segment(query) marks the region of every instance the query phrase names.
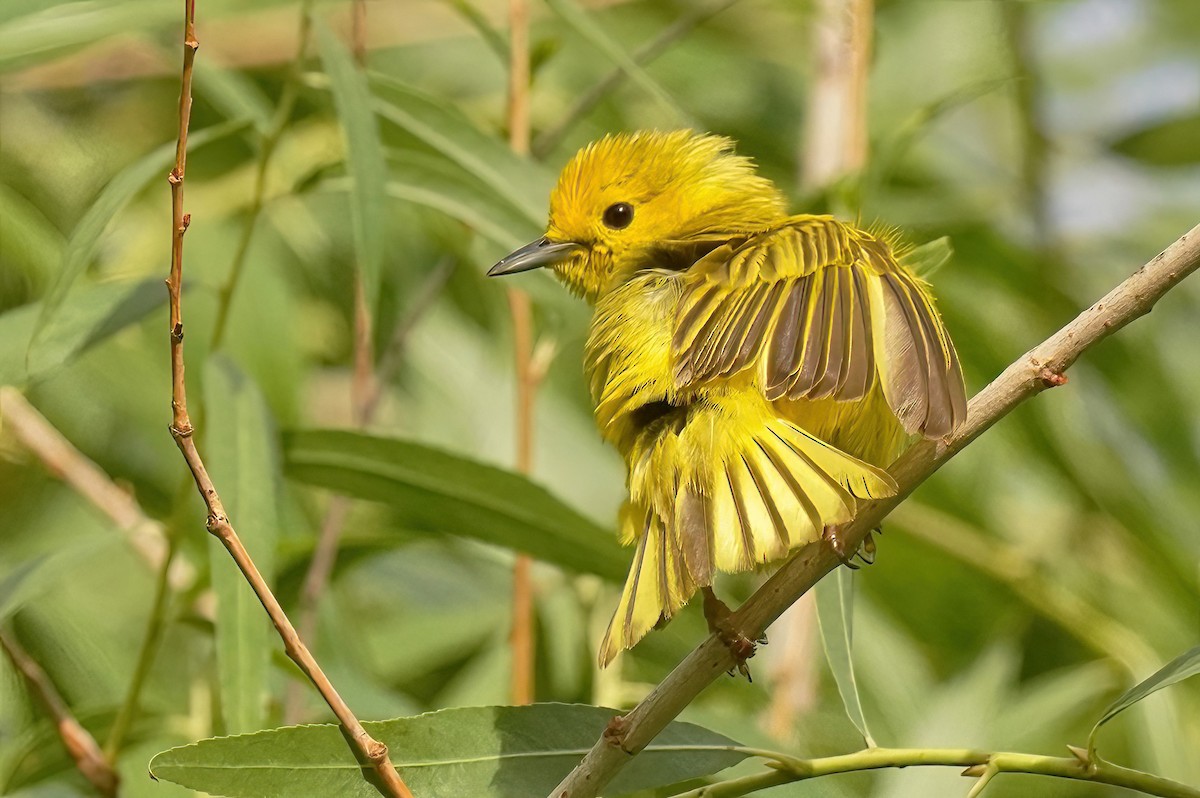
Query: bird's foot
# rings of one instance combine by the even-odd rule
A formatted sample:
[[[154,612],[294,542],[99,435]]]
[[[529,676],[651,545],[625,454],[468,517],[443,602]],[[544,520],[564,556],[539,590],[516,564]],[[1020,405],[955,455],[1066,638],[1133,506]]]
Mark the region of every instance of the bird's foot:
[[[848,552],[844,539],[840,536],[844,526],[826,526],[823,531],[822,537],[828,543],[843,565],[853,570],[857,570],[863,565],[873,565],[875,560],[876,548],[873,533],[868,533],[858,548],[853,552]],[[882,534],[882,529],[877,527],[872,531]]]
[[[752,640],[734,624],[731,611],[727,605],[718,598],[710,587],[703,587],[703,610],[710,632],[717,635],[730,651],[735,659],[735,668],[729,671],[729,674],[739,673],[752,683],[752,678],[747,661],[755,655],[758,645],[764,645],[768,642],[765,633],[760,636],[756,640]]]

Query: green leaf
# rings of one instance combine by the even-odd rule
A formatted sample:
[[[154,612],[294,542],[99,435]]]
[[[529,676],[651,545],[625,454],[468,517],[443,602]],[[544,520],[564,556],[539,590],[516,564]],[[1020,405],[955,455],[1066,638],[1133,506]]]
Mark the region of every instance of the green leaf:
[[[216,108],[228,119],[249,119],[257,135],[265,135],[272,125],[274,109],[271,101],[255,82],[244,73],[221,66],[210,59],[197,59],[194,70],[194,96],[201,97]],[[189,136],[189,148],[192,143]]]
[[[34,574],[48,557],[44,555],[29,559],[17,565],[0,578],[0,622],[20,607],[27,596],[26,586],[30,576]]]
[[[396,125],[475,177],[525,215],[536,225],[544,225],[547,198],[554,179],[542,166],[514,154],[504,142],[479,130],[465,114],[446,100],[426,94],[390,77],[373,74],[372,79],[387,90],[377,103],[377,110],[383,118]]]
[[[1126,135],[1110,144],[1111,149],[1119,154],[1151,166],[1172,167],[1192,165],[1200,162],[1200,113],[1161,121]]]
[[[823,646],[848,717],[862,735],[868,747],[876,747],[876,743],[870,733],[861,704],[852,658],[853,578],[853,571],[839,567],[835,572],[819,582],[816,588],[816,607]]]
[[[1173,660],[1150,676],[1121,695],[1108,707],[1092,729],[1089,738],[1089,752],[1094,754],[1096,736],[1101,726],[1126,709],[1157,691],[1200,673],[1200,646],[1196,646]]]
[[[150,279],[136,282],[101,283],[72,293],[60,310],[61,321],[44,330],[39,348],[39,357],[27,368],[26,355],[41,312],[41,303],[30,304],[0,315],[0,383],[22,384],[43,378],[90,347],[130,325],[139,321],[166,301],[167,295],[160,279]]]
[[[927,280],[953,258],[954,252],[950,237],[944,236],[915,247],[903,256],[902,261],[908,266],[921,278]]]
[[[53,327],[60,322],[60,309],[74,283],[83,272],[93,257],[102,234],[113,217],[140,191],[154,179],[160,178],[164,181],[174,162],[176,143],[172,141],[162,145],[123,169],[105,185],[72,232],[64,253],[62,269],[44,300],[29,348],[30,371],[45,371],[42,361],[50,356],[47,351],[47,341],[54,338]],[[244,128],[248,121],[238,120],[206,128],[188,136],[189,153]],[[164,253],[168,246],[167,233],[164,227],[163,240]],[[62,323],[72,324],[69,319]]]
[[[218,356],[206,363],[204,390],[206,412],[207,464],[230,519],[265,580],[272,582],[279,524],[277,505],[281,480],[274,425],[258,387],[228,359]],[[209,544],[213,588],[217,599],[216,650],[221,711],[225,730],[234,734],[263,728],[272,636],[268,616],[222,544],[210,535]]]
[[[388,206],[385,188],[387,172],[367,78],[355,65],[350,54],[325,24],[317,20],[314,25],[318,47],[330,81],[335,105],[342,127],[346,150],[346,169],[354,185],[350,195],[350,206],[358,268],[365,292],[367,306],[374,314],[378,301],[381,279]]]
[[[522,551],[575,572],[594,573],[614,581],[623,580],[629,562],[610,531],[597,526],[521,475],[418,444],[347,431],[297,431],[284,436],[285,468],[289,477],[361,498],[389,503],[411,529],[434,535],[461,535]]]
[[[124,2],[95,3],[91,2],[75,2],[63,3],[12,19],[0,27],[0,69],[8,70],[52,57],[62,52],[100,41],[112,35],[129,35],[140,29],[150,29],[177,19],[179,12],[153,0],[128,0]]]
[[[388,746],[394,763],[415,795],[481,798],[527,798],[545,795],[573,768],[594,743],[618,711],[584,705],[540,704],[520,707],[479,707],[447,709],[418,716],[363,724],[370,733]],[[239,737],[210,739],[157,754],[150,762],[151,776],[204,792],[236,798],[377,797],[335,725],[282,728]],[[658,787],[713,773],[740,762],[746,755],[730,749],[739,744],[724,736],[688,723],[674,722],[629,763],[612,785],[611,795]]]
[[[608,34],[592,17],[571,0],[547,0],[547,5],[567,24],[604,55],[642,89],[675,115],[682,126],[699,127],[693,118],[677,104],[667,91],[649,76],[613,37]]]
[[[60,261],[65,242],[61,234],[37,207],[23,196],[4,184],[0,184],[0,259],[7,264],[18,263],[26,273],[39,279],[44,279]]]

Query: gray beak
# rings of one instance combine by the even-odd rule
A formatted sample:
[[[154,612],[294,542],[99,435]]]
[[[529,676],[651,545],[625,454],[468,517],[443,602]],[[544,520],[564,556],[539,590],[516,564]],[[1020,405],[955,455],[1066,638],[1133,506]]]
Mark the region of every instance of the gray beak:
[[[545,236],[514,251],[492,266],[487,273],[488,276],[502,276],[553,265],[564,260],[575,251],[582,249],[581,245],[572,242],[560,243],[551,242]]]

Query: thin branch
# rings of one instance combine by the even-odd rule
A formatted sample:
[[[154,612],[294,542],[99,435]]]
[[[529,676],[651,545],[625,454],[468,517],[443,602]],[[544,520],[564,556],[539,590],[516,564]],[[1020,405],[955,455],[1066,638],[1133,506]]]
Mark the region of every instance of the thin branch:
[[[172,203],[172,241],[170,276],[167,282],[169,303],[172,383],[172,422],[170,431],[185,460],[207,509],[207,528],[227,549],[264,607],[284,643],[286,653],[314,684],[335,715],[354,753],[373,772],[366,774],[383,794],[397,798],[413,798],[391,762],[386,745],[371,737],[335,689],[303,642],[242,544],[226,513],[220,498],[195,445],[193,427],[187,410],[183,344],[184,334],[181,299],[183,239],[191,218],[183,210],[183,188],[186,170],[186,141],[192,101],[191,92],[193,65],[198,43],[195,36],[195,0],[185,0],[184,50],[179,109],[179,131],[175,166],[169,175]]]
[[[218,306],[211,346],[214,350],[220,347],[229,322],[232,300],[244,270],[249,250],[265,201],[267,172],[282,136],[290,120],[299,95],[301,81],[300,76],[307,54],[312,24],[312,12],[313,0],[301,0],[297,48],[269,128],[261,138],[255,173],[255,179],[249,211],[227,276],[218,290]]]
[[[542,131],[532,143],[532,152],[537,159],[543,158],[557,147],[576,124],[594,110],[597,105],[628,78],[628,74],[620,67],[616,67],[582,94],[557,124]],[[693,7],[655,37],[632,52],[630,57],[637,66],[644,66],[656,59],[695,28],[735,4],[739,0],[718,0],[708,5]]]
[[[1199,224],[1044,342],[1017,360],[971,401],[966,422],[958,432],[940,441],[923,441],[910,448],[889,469],[900,487],[897,496],[865,504],[845,531],[845,550],[854,551],[868,534],[924,480],[1021,403],[1048,388],[1066,383],[1065,371],[1090,347],[1149,312],[1161,297],[1200,266],[1200,228]],[[592,798],[712,681],[735,665],[729,648],[712,635],[696,648],[623,720],[621,734],[602,736],[581,762],[550,794],[554,798]],[[836,553],[827,545],[816,543],[803,547],[734,613],[731,621],[753,639],[817,581],[841,563]]]
[[[507,295],[513,327],[516,386],[516,469],[528,475],[533,467],[533,408],[538,380],[532,369],[533,331],[532,308],[529,296],[517,288],[508,288]],[[510,644],[512,659],[510,698],[514,705],[531,704],[535,695],[535,656],[532,560],[527,554],[517,553],[513,569],[513,599]],[[509,0],[509,58],[507,108],[507,124],[511,149],[519,155],[528,155],[530,143],[530,97],[529,0]]]
[[[352,17],[352,29],[351,33],[352,43],[352,51],[355,61],[360,68],[365,67],[367,51],[367,34],[366,30],[367,12],[365,0],[353,0]]]
[[[54,722],[58,735],[78,770],[99,793],[107,798],[116,798],[120,778],[108,761],[92,736],[75,718],[49,677],[37,662],[30,657],[11,634],[0,628],[0,646],[24,679],[32,693],[39,699]]]
[[[78,494],[106,515],[127,537],[131,546],[153,569],[158,570],[167,556],[169,545],[162,526],[144,512],[134,497],[114,483],[108,474],[79,450],[12,386],[0,386],[0,416],[5,418],[8,427],[28,450],[37,457],[52,474],[61,479]],[[194,570],[182,563],[177,563],[171,573],[172,585],[177,588],[190,584],[194,578]]]
[[[963,775],[979,778],[970,795],[977,795],[996,774],[1007,773],[1038,775],[1123,787],[1163,798],[1200,798],[1200,791],[1168,779],[1098,760],[1086,762],[1077,757],[1055,757],[1009,752],[985,752],[966,749],[905,749],[871,748],[849,754],[813,759],[802,759],[770,753],[773,769],[760,773],[719,782],[678,794],[672,798],[736,798],[774,786],[831,775],[880,769],[931,766],[965,768]]]

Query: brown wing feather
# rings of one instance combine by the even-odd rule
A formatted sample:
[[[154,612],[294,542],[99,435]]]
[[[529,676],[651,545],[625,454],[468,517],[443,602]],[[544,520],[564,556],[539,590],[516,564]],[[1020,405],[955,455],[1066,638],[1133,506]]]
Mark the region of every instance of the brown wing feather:
[[[942,438],[965,420],[966,400],[958,357],[925,286],[899,263],[885,242],[828,217],[796,217],[784,226],[713,250],[683,275],[684,291],[672,343],[676,381],[680,388],[734,375],[748,368],[759,368],[760,384],[766,398],[860,400],[866,395],[878,376],[888,403],[907,431]]]

